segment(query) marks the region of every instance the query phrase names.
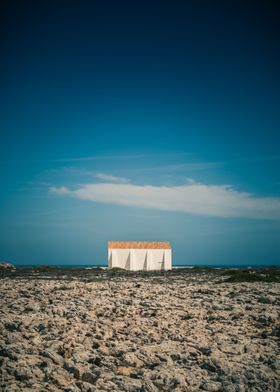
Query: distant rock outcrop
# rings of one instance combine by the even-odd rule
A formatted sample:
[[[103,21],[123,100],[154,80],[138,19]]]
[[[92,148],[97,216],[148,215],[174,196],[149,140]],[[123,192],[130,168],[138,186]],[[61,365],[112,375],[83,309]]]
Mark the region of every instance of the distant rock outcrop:
[[[0,270],[16,270],[16,267],[10,263],[4,262],[0,262]]]

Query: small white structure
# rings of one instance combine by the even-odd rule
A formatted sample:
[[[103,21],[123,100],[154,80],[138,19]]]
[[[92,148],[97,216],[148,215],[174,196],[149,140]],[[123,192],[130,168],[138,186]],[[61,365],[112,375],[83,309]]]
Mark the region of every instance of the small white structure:
[[[124,242],[108,241],[108,265],[109,269],[117,267],[132,271],[137,271],[142,270],[146,271],[155,270],[168,270],[172,269],[172,251],[169,242]]]

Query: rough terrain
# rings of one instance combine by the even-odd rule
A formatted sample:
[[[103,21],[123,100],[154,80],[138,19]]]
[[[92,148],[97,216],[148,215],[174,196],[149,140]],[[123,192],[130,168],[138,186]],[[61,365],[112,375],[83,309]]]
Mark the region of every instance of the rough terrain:
[[[0,356],[1,374],[0,391],[129,391],[133,392],[182,391],[224,391],[229,392],[262,391],[280,391],[280,314],[279,283],[252,282],[246,283],[226,283],[220,275],[206,271],[198,273],[139,275],[124,276],[120,274],[90,281],[77,279],[70,280],[11,278],[7,277],[0,280]]]

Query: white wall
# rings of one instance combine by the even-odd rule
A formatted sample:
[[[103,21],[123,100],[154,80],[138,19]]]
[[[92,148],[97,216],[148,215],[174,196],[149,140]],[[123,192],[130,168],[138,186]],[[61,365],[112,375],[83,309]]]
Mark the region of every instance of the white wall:
[[[165,268],[163,269],[167,270],[171,270],[172,268],[172,251],[171,249],[167,249],[166,251],[165,249],[165,258],[164,262]]]
[[[109,249],[109,268],[117,267],[130,270],[131,260],[131,253],[129,249]]]
[[[110,268],[117,267],[129,270],[137,271],[138,270],[165,270],[172,269],[172,256],[171,249],[108,249],[108,267]]]

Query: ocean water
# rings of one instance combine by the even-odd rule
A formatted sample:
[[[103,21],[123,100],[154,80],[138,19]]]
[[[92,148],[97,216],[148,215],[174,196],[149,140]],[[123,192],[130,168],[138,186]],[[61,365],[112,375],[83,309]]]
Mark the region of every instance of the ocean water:
[[[200,267],[215,268],[213,269],[222,268],[220,269],[227,268],[246,269],[257,268],[280,267],[279,263],[273,264],[266,264],[261,265],[245,264],[173,264],[173,268],[187,268]],[[41,264],[14,264],[16,268],[33,268],[38,267],[41,265],[47,265],[51,267],[70,268],[105,268],[108,266],[105,264],[69,264],[49,263]]]

